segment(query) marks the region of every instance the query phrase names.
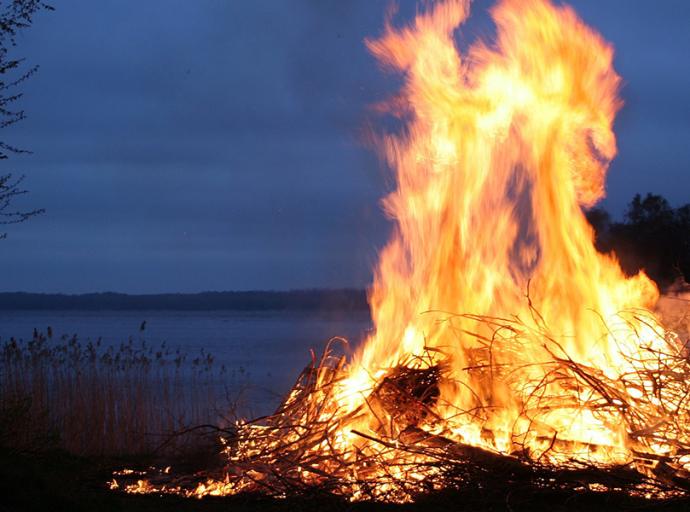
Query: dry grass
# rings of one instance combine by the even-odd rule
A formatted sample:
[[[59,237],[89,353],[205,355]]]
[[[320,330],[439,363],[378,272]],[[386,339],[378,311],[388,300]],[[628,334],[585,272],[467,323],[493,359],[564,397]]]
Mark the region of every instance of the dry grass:
[[[77,338],[54,340],[37,333],[29,342],[11,339],[0,344],[0,444],[15,451],[57,448],[76,455],[135,455],[155,452],[170,453],[187,449],[208,437],[207,432],[232,425],[239,409],[241,394],[230,393],[224,383],[234,381],[224,367],[214,368],[212,356],[203,354],[193,360],[179,350],[173,352],[164,345],[153,349],[144,342],[137,344],[131,339],[117,348],[100,346],[100,341],[81,344]],[[209,429],[189,427],[209,425]]]

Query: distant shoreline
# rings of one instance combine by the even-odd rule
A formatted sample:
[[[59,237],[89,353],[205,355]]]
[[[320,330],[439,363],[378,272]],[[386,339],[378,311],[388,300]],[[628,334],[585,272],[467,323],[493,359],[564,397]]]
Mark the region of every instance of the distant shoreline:
[[[155,310],[200,311],[234,310],[243,311],[293,310],[298,311],[367,311],[368,307],[365,290],[357,289],[308,289],[310,290],[268,291],[202,292],[193,294],[177,293],[133,295],[111,292],[82,294],[78,295],[17,292],[0,292],[0,310],[54,310],[67,311],[71,310],[92,311]]]

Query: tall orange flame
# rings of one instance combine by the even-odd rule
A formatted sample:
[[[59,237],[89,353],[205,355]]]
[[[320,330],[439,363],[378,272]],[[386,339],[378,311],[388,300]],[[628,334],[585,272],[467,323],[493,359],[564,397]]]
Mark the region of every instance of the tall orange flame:
[[[622,103],[618,95],[621,79],[612,69],[613,48],[580,20],[570,6],[555,7],[545,0],[503,0],[490,11],[498,29],[495,44],[477,42],[462,56],[454,42],[454,32],[470,13],[468,0],[450,0],[433,4],[410,25],[399,29],[388,24],[381,39],[368,41],[368,48],[383,64],[402,74],[405,80],[399,96],[388,104],[389,112],[406,121],[406,130],[383,140],[388,163],[396,172],[398,188],[384,200],[385,211],[396,222],[395,234],[382,253],[370,298],[376,330],[353,365],[362,370],[351,382],[364,382],[380,368],[394,367],[405,358],[432,348],[452,358],[452,379],[460,384],[442,387],[440,402],[448,413],[490,407],[497,411],[476,428],[513,433],[527,391],[519,384],[475,379],[470,370],[477,362],[473,353],[496,335],[485,320],[488,316],[519,321],[525,333],[542,331],[545,325],[557,339],[557,357],[568,357],[615,377],[630,369],[628,360],[620,356],[637,351],[645,326],[625,324],[637,334],[619,339],[603,323],[624,309],[653,307],[658,296],[655,285],[643,274],[627,279],[613,257],[595,252],[592,233],[581,208],[593,206],[603,195],[607,165],[617,152],[611,124]],[[607,427],[613,430],[598,441],[621,446],[616,426],[589,419],[585,411],[575,409],[551,415],[549,422],[563,435],[581,439]],[[539,336],[521,336],[518,353],[492,353],[492,363],[517,365],[554,359],[554,350],[545,351]],[[538,365],[523,366],[517,374],[526,382],[549,370]]]

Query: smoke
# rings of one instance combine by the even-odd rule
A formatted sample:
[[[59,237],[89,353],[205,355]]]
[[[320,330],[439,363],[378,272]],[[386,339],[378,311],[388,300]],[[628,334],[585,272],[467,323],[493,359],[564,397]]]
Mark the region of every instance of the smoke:
[[[665,328],[678,334],[681,341],[687,347],[690,337],[690,285],[680,278],[661,295],[655,307],[655,312],[658,317]]]

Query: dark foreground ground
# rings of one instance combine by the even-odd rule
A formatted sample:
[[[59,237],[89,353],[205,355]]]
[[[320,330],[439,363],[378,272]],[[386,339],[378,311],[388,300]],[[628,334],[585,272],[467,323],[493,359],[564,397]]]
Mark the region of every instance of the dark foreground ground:
[[[221,498],[189,499],[173,496],[131,495],[109,490],[106,484],[115,470],[148,463],[144,460],[130,461],[98,458],[76,458],[59,453],[23,454],[12,454],[5,451],[0,453],[0,512],[41,511],[182,511],[277,511],[295,512],[330,511],[381,512],[386,511],[423,512],[461,510],[480,511],[596,511],[639,510],[662,511],[690,510],[690,499],[653,502],[631,498],[621,494],[585,493],[543,493],[526,495],[520,492],[495,494],[485,491],[474,493],[449,491],[424,497],[414,504],[398,505],[375,503],[347,503],[332,498],[302,497],[280,500],[254,496],[241,496]]]

